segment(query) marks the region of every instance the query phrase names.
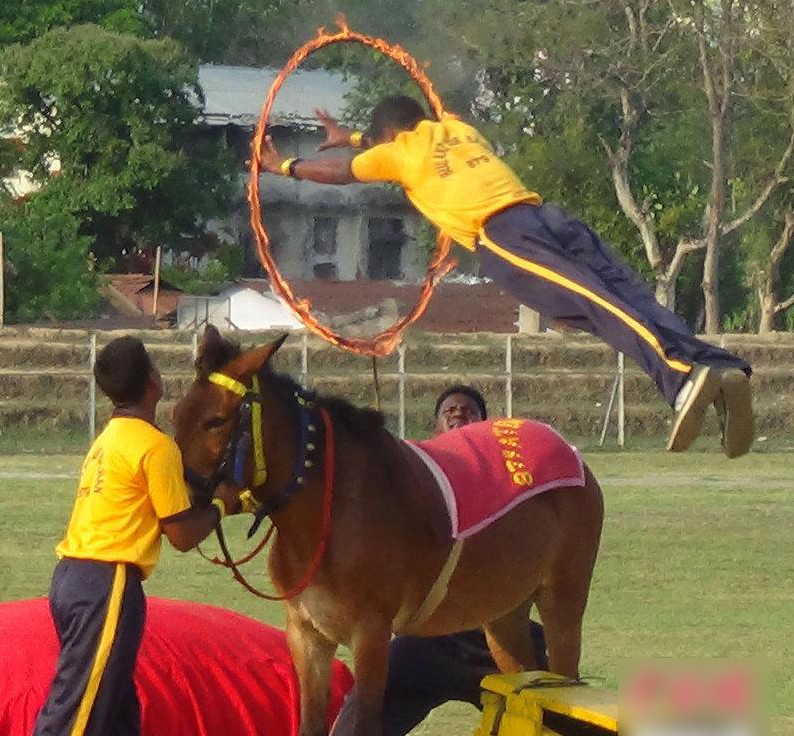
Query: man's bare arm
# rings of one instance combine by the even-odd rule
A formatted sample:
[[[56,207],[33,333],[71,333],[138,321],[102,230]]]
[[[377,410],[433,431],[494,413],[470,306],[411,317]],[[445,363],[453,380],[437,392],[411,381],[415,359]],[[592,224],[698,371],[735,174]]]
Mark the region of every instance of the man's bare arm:
[[[339,158],[330,158],[328,159],[299,159],[293,165],[293,176],[298,179],[303,179],[326,184],[353,184],[356,180],[352,173],[350,160]]]
[[[175,548],[182,552],[187,552],[206,538],[217,526],[222,516],[216,506],[210,505],[205,507],[193,508],[162,521],[161,525],[163,532]],[[224,514],[234,514],[239,513],[240,509],[239,489],[231,484],[224,482],[219,485],[213,497],[223,502]]]
[[[291,173],[295,178],[327,184],[350,184],[356,181],[352,173],[350,159],[340,158],[330,158],[328,159],[296,159],[292,166]],[[271,173],[281,175],[288,173],[281,169],[285,162],[285,158],[277,151],[270,138],[267,137],[261,153],[261,164],[263,169]]]

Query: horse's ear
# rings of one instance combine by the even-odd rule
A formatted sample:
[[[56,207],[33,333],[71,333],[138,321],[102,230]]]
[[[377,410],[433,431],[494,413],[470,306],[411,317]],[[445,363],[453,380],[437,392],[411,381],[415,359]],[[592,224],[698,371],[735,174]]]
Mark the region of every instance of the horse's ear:
[[[198,371],[215,369],[219,363],[220,354],[224,347],[224,341],[218,329],[213,324],[207,324],[204,331],[200,344],[199,344],[195,366]]]
[[[259,372],[264,365],[268,362],[288,337],[290,333],[284,333],[269,344],[256,348],[247,351],[234,361],[234,370],[241,378],[252,375]]]
[[[207,343],[216,342],[220,342],[222,338],[219,331],[216,326],[210,323],[207,323],[202,337],[202,345]]]

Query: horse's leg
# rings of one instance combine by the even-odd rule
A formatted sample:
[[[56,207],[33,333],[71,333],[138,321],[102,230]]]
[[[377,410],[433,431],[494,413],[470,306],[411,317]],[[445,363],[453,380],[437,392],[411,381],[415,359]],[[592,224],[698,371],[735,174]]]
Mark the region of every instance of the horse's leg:
[[[576,581],[554,578],[540,590],[538,596],[538,605],[545,632],[549,655],[549,668],[553,672],[570,677],[578,677],[578,669],[581,652],[581,629],[587,598],[588,586],[582,586]]]
[[[389,622],[379,627],[371,621],[364,624],[367,626],[354,634],[352,644],[356,694],[356,704],[355,723],[353,731],[354,736],[382,736],[382,710],[384,693],[387,679],[391,630]]]
[[[535,649],[530,627],[529,615],[533,600],[529,599],[509,613],[494,621],[488,623],[484,628],[489,649],[494,660],[501,672],[514,672],[537,669],[538,665],[536,660]]]
[[[327,722],[330,693],[331,667],[337,645],[328,639],[313,626],[312,622],[295,607],[287,604],[287,621],[286,626],[287,640],[299,682],[300,694],[300,736],[325,736],[328,732]]]
[[[545,632],[549,655],[549,667],[551,671],[569,677],[578,677],[578,670],[581,653],[581,629],[600,539],[603,516],[603,502],[600,489],[590,471],[586,469],[587,485],[579,491],[579,497],[569,495],[566,501],[573,499],[573,503],[566,503],[561,509],[561,517],[565,519],[566,543],[560,548],[552,561],[548,575],[537,592],[536,600]]]

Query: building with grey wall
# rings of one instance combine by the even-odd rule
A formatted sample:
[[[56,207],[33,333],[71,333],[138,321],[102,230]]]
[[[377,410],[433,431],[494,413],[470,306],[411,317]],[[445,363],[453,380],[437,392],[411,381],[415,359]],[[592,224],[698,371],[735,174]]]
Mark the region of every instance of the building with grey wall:
[[[417,279],[425,273],[426,255],[417,240],[421,219],[398,187],[384,185],[329,186],[264,174],[261,180],[263,218],[271,236],[273,251],[287,279]],[[245,191],[250,143],[264,100],[278,69],[201,65],[199,78],[205,97],[203,115],[205,124],[226,142],[240,160],[240,187],[235,214],[228,220],[214,225],[223,236],[245,246],[247,273],[254,274],[260,268],[251,231]],[[322,70],[299,71],[288,78],[276,99],[270,121],[270,135],[281,154],[300,157],[350,155],[343,151],[315,152],[325,135],[313,111],[317,106],[327,109],[334,117],[342,117],[346,94],[353,85],[340,75]]]

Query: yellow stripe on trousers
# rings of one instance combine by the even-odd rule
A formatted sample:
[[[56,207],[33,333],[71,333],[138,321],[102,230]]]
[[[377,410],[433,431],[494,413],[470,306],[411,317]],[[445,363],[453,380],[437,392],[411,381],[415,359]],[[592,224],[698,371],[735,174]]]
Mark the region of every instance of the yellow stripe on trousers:
[[[630,315],[591,290],[545,267],[522,258],[505,249],[493,241],[481,230],[479,234],[480,243],[489,250],[520,269],[565,288],[586,298],[612,314],[623,322],[648,343],[670,368],[687,374],[692,370],[692,366],[667,357],[658,339],[651,331]]]
[[[82,736],[85,732],[96,697],[107,663],[114,640],[120,614],[126,579],[126,565],[119,563],[116,567],[110,595],[108,603],[106,616],[100,636],[96,654],[85,690],[74,723],[70,732],[70,736]]]

